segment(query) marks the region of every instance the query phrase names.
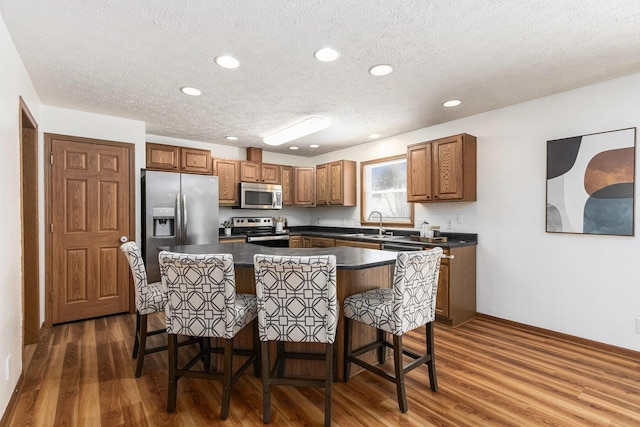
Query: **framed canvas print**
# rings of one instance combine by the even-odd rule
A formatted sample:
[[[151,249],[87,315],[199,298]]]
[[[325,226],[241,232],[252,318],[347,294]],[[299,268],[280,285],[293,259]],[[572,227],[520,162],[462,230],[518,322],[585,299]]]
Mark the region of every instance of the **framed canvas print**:
[[[546,231],[556,233],[596,234],[634,236],[635,141],[636,137],[636,128],[624,129],[547,141],[547,176]]]

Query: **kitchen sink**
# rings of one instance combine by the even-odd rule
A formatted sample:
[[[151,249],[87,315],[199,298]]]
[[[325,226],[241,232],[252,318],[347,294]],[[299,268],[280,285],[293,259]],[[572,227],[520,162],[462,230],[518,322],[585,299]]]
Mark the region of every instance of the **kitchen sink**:
[[[372,235],[368,236],[368,237],[376,239],[391,239],[398,238],[398,236],[390,235],[381,235],[375,234],[377,235]]]

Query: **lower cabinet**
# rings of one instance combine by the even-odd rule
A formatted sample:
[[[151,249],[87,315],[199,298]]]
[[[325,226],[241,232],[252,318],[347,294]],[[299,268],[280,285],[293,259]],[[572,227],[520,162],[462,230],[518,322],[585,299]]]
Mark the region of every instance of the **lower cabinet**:
[[[445,249],[445,255],[453,255],[454,259],[443,258],[441,264],[436,301],[436,320],[450,326],[457,326],[476,317],[476,246],[466,246],[464,247]]]
[[[311,237],[310,242],[312,248],[318,248],[335,247],[335,239],[319,237]]]
[[[290,236],[289,241],[289,248],[299,248],[303,247],[302,236]]]
[[[365,248],[370,249],[374,249],[378,250],[381,249],[381,244],[377,243],[367,242],[363,242],[346,240],[336,239],[335,242],[335,246],[345,246]]]

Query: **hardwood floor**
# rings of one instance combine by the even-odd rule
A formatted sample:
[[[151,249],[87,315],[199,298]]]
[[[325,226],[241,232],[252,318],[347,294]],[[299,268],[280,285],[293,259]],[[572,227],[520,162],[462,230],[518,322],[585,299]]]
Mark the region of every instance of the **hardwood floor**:
[[[336,382],[333,386],[333,426],[541,426],[640,426],[640,361],[512,327],[485,319],[476,319],[455,329],[436,325],[436,359],[439,392],[430,392],[426,365],[413,371],[406,378],[409,412],[405,414],[399,412],[393,384],[366,372],[357,374],[347,383]],[[176,412],[169,414],[165,411],[167,386],[166,352],[146,356],[142,378],[134,379],[135,362],[131,357],[134,315],[119,315],[110,317],[62,325],[47,329],[32,358],[9,426],[188,426],[224,425],[262,426],[262,387],[259,379],[248,373],[236,383],[232,392],[230,415],[225,423],[219,420],[221,390],[219,383],[187,378],[180,379]],[[321,389],[303,389],[276,387],[272,395],[273,414],[271,426],[321,425],[323,421],[323,393]],[[404,342],[410,347],[421,348],[421,341],[409,333]]]

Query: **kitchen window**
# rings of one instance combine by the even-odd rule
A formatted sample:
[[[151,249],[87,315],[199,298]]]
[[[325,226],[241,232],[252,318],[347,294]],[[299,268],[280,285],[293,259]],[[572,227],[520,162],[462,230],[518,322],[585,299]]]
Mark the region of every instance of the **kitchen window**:
[[[414,223],[414,204],[407,202],[407,164],[406,155],[397,156],[361,162],[361,217],[360,221],[362,225],[380,225],[380,216],[375,212],[380,212],[382,216],[382,226],[413,227]]]

